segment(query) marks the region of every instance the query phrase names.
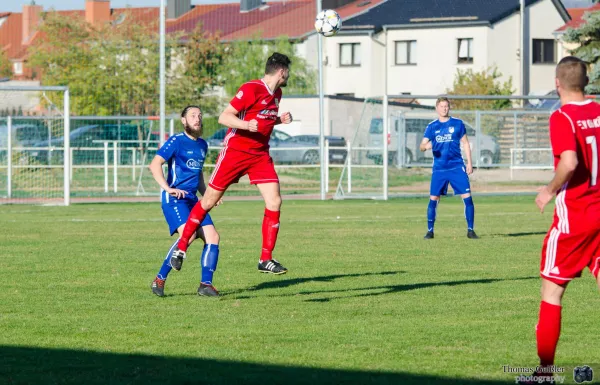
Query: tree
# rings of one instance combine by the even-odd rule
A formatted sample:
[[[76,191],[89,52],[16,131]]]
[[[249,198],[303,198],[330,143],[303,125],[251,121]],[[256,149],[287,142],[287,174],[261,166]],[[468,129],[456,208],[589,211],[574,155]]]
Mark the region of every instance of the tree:
[[[504,95],[508,96],[513,94],[512,77],[502,83],[497,80],[503,75],[494,66],[478,72],[469,69],[462,71],[458,68],[452,89],[446,92],[451,95]],[[509,99],[495,100],[472,99],[472,100],[462,99],[464,100],[452,100],[452,109],[469,110],[493,110],[509,108],[513,105]]]
[[[12,76],[12,69],[11,62],[9,61],[5,51],[1,48],[0,49],[0,78],[8,78]]]
[[[263,77],[266,60],[273,52],[279,52],[288,56],[292,62],[290,77],[285,91],[287,95],[300,94],[314,94],[316,90],[316,71],[309,67],[304,59],[295,54],[295,45],[287,37],[283,36],[274,41],[266,41],[257,37],[249,41],[237,41],[228,46],[228,50],[222,74],[225,90],[228,96],[233,96],[244,82]]]
[[[570,52],[571,54],[589,63],[591,68],[588,75],[590,82],[585,91],[591,94],[600,94],[600,10],[593,12],[586,12],[583,17],[584,23],[577,29],[570,28],[565,32],[563,40],[568,43],[575,43],[579,46]]]
[[[222,86],[223,82],[219,75],[225,60],[225,45],[220,44],[220,34],[211,34],[203,30],[202,24],[198,24],[191,34],[184,39],[180,36],[173,36],[170,49],[172,66],[167,76],[167,85],[166,102],[168,106],[181,109],[186,104],[200,104],[205,114],[209,115],[217,113],[221,106],[221,100],[217,95],[208,95],[218,87]]]
[[[30,63],[41,70],[41,77],[44,84],[69,86],[71,97],[71,111],[77,115],[157,115],[159,111],[159,54],[157,24],[142,24],[134,18],[126,17],[127,22],[116,25],[91,26],[82,19],[65,17],[53,12],[44,15],[44,22],[40,25],[41,38],[31,50]],[[182,65],[168,71],[166,107],[167,113],[179,112],[183,104],[196,103],[203,92],[218,83],[214,74],[219,64],[220,50],[217,37],[207,35],[198,29],[186,43],[177,36],[168,36],[166,43]],[[57,96],[51,101],[61,109],[62,100]],[[215,109],[215,103],[207,103]],[[181,52],[191,52],[183,56]],[[206,98],[202,98],[203,106]]]

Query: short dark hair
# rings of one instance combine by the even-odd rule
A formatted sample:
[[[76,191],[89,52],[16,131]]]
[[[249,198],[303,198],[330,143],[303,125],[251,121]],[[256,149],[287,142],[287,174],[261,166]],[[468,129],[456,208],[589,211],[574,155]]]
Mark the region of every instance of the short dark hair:
[[[574,56],[566,56],[558,62],[556,69],[556,76],[559,80],[561,87],[571,91],[579,91],[583,92],[588,83],[587,70],[587,64],[582,60]]]
[[[273,74],[277,71],[281,69],[289,69],[291,62],[288,56],[277,52],[274,52],[268,59],[266,63],[265,70],[265,74]]]
[[[187,113],[190,109],[195,108],[199,109],[201,112],[201,108],[199,106],[195,105],[188,105],[182,110],[181,115],[182,118],[186,116]]]
[[[450,107],[450,102],[448,98],[446,97],[439,97],[436,101],[436,108],[439,104],[439,103],[443,102],[447,102]]]

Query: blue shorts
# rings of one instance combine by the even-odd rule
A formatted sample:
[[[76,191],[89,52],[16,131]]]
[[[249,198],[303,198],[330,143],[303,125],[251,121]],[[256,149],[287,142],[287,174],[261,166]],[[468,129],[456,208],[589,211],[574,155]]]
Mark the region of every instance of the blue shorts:
[[[197,200],[183,199],[176,199],[172,198],[166,203],[163,199],[162,206],[163,213],[168,224],[169,225],[170,235],[173,235],[181,225],[185,224],[193,207],[196,204]],[[201,224],[202,228],[204,226],[214,225],[209,213],[206,216]]]
[[[464,167],[463,165],[456,168],[448,170],[433,170],[430,187],[430,196],[436,196],[447,195],[448,187],[449,183],[451,185],[455,195],[459,195],[471,193],[469,178]]]

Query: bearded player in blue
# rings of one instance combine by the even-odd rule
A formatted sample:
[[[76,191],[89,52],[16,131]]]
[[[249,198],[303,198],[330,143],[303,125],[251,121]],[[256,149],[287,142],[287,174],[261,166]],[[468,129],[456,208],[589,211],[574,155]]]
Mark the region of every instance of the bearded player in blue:
[[[201,138],[203,126],[201,109],[197,106],[188,106],[181,112],[181,120],[186,132],[171,136],[157,152],[149,167],[154,178],[161,188],[162,209],[171,234],[177,233],[181,234],[189,215],[190,211],[198,201],[196,193],[204,194],[206,187],[202,171],[208,148],[207,142]],[[218,296],[219,294],[212,284],[213,274],[217,267],[219,251],[219,235],[209,215],[207,215],[195,235],[190,239],[190,244],[196,238],[204,239],[205,245],[200,259],[201,267],[201,282],[197,292],[203,296]],[[177,238],[167,253],[161,268],[151,285],[152,293],[163,298],[165,282],[169,273],[174,268],[177,272],[182,268],[182,259],[177,265],[173,265],[170,257],[178,242]],[[163,172],[163,166],[164,162],[168,162],[168,175],[166,181]]]
[[[442,97],[436,100],[436,111],[438,115],[438,119],[430,123],[427,127],[419,149],[423,152],[431,149],[434,156],[432,177],[430,187],[430,199],[427,212],[428,230],[424,239],[434,239],[434,226],[437,209],[441,195],[446,195],[449,183],[452,187],[455,194],[459,194],[463,200],[465,207],[465,215],[467,223],[467,238],[472,239],[479,239],[474,230],[474,206],[472,198],[469,177],[473,172],[470,146],[463,121],[449,116],[450,104],[448,98]],[[467,164],[464,163],[461,152],[461,142],[466,156]]]

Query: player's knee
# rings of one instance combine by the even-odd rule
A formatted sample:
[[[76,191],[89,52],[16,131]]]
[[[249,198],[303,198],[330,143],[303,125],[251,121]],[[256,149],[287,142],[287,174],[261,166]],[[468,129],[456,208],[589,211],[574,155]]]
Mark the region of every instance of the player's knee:
[[[213,244],[218,245],[220,241],[220,236],[217,231],[213,229],[212,231],[207,231],[205,235],[206,240],[205,240],[207,244]]]
[[[281,196],[277,196],[271,197],[265,201],[266,206],[268,210],[275,211],[280,211],[282,204],[282,200]]]

